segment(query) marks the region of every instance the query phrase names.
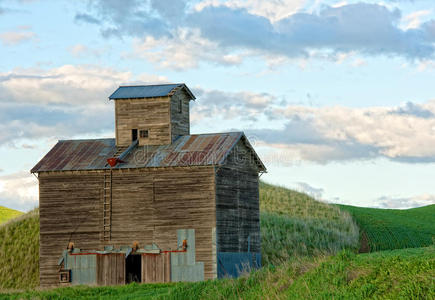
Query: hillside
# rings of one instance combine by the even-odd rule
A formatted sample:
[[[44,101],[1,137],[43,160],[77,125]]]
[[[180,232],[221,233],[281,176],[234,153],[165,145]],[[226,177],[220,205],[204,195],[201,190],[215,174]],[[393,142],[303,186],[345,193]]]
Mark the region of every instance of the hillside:
[[[1,206],[0,207],[0,224],[1,224],[22,214],[23,214],[22,212],[8,208]]]
[[[356,249],[358,245],[358,230],[348,213],[341,212],[338,208],[316,201],[307,195],[283,188],[261,183],[260,188],[261,223],[263,265],[277,265],[297,256],[332,254],[343,249]],[[38,270],[38,245],[39,225],[37,212],[32,212],[0,228],[0,266],[6,266],[0,269],[0,289],[23,288],[29,288],[39,285]]]
[[[305,256],[333,254],[343,249],[357,249],[359,232],[349,213],[341,211],[338,207],[317,201],[308,195],[284,188],[260,182],[260,198],[262,245],[263,264],[278,264],[286,261],[296,255]]]
[[[340,205],[340,208],[349,212],[357,223],[361,231],[361,252],[365,252],[416,247],[423,247],[431,245],[435,242],[435,205],[403,210],[393,209],[384,209],[368,208]]]
[[[3,225],[0,225],[0,289],[27,288],[31,288],[39,285],[39,218],[38,211],[36,210],[14,219]]]
[[[349,251],[344,251],[332,257],[302,258],[289,261],[278,267],[266,267],[245,277],[237,279],[212,280],[195,283],[149,284],[142,285],[132,284],[124,286],[91,288],[86,287],[63,288],[46,291],[33,291],[22,293],[0,294],[0,299],[115,299],[266,299],[360,299],[375,298],[398,299],[435,299],[435,247],[407,249],[356,255]]]

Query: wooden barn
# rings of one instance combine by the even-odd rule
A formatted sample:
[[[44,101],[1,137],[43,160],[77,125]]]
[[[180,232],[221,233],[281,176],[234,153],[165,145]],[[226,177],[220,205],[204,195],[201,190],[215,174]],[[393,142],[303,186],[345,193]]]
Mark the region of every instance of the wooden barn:
[[[83,284],[102,285],[123,284],[133,281],[144,282],[193,281],[237,275],[261,264],[261,250],[259,208],[259,175],[267,170],[242,132],[206,134],[190,134],[189,107],[194,96],[185,84],[165,84],[167,85],[121,86],[108,98],[114,101],[115,109],[116,139],[60,140],[31,171],[38,176],[39,184],[40,222],[40,283],[43,287],[60,285]]]

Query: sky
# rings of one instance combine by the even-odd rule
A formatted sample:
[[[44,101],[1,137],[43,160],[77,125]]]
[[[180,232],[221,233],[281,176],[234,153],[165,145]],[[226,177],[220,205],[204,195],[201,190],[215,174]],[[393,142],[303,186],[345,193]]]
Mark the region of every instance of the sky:
[[[107,98],[118,86],[127,84],[186,83],[198,99],[191,103],[191,133],[244,131],[268,169],[261,180],[307,193],[322,201],[360,206],[386,208],[411,208],[435,203],[435,39],[435,9],[432,0],[339,1],[335,0],[200,0],[194,1],[172,0],[80,0],[74,1],[0,0],[0,205],[24,211],[38,206],[38,181],[29,171],[60,139],[114,137],[114,104]]]

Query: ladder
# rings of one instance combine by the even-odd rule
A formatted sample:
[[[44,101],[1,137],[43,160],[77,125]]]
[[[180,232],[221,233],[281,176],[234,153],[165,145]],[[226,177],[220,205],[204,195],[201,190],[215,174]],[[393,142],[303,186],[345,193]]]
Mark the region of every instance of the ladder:
[[[113,157],[117,158],[118,157],[129,147],[117,147],[117,151],[114,153]]]
[[[112,207],[112,170],[110,169],[111,170],[106,170],[104,174],[103,193],[103,241],[110,241],[111,239],[111,235]]]

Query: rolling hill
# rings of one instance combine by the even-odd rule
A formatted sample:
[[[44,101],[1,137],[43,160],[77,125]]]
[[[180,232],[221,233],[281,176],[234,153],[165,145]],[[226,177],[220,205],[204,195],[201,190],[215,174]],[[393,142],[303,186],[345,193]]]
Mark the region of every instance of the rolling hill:
[[[0,289],[20,289],[31,288],[39,285],[39,215],[37,209],[31,212],[20,216],[3,225],[0,225]]]
[[[416,247],[423,247],[431,245],[435,243],[435,205],[403,210],[395,209],[384,209],[368,208],[340,205],[341,209],[349,212],[357,223],[361,231],[361,252],[365,252],[405,248]]]
[[[0,292],[0,298],[11,299],[93,299],[134,299],[139,298],[160,299],[256,299],[260,297],[274,299],[301,299],[350,298],[354,299],[377,298],[420,298],[435,297],[435,247],[395,250],[356,255],[359,236],[358,228],[351,216],[358,222],[359,218],[365,218],[364,214],[354,212],[360,208],[341,207],[320,202],[304,194],[261,182],[260,191],[261,225],[263,262],[264,268],[238,279],[214,280],[196,283],[149,284],[145,285],[134,284],[112,287],[83,287],[63,288],[45,291],[7,292],[12,289],[31,289],[39,285],[38,272],[38,247],[39,225],[38,210],[17,218],[0,227]],[[395,212],[375,212],[369,215],[372,225],[379,218],[384,221],[390,218],[398,220]],[[411,225],[411,215],[417,219],[424,215],[430,218],[432,207],[413,210],[406,217]],[[366,226],[363,230],[377,230],[375,226]],[[415,231],[420,227],[408,225]],[[364,209],[366,214],[372,209]]]
[[[263,264],[279,264],[295,256],[306,256],[334,254],[343,249],[358,249],[358,228],[348,213],[341,211],[338,207],[317,201],[306,194],[261,182],[260,189],[261,231]]]
[[[2,206],[0,206],[0,224],[1,224],[22,214],[23,214],[22,212],[4,207]]]
[[[358,249],[358,229],[348,213],[341,211],[336,207],[317,201],[305,194],[267,184],[261,183],[260,190],[261,225],[263,265],[278,265],[296,256],[330,255],[344,249]],[[34,211],[0,228],[0,266],[6,266],[0,269],[0,289],[31,288],[39,285],[38,269],[39,221],[37,211]]]

